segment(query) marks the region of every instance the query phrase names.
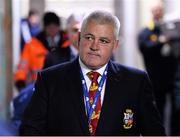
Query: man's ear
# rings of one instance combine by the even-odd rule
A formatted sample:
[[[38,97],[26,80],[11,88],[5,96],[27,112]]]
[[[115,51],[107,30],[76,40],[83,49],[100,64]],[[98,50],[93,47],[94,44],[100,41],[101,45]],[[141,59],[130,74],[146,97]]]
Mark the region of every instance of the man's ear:
[[[119,40],[116,40],[114,44],[113,51],[114,52],[115,52],[119,45]]]

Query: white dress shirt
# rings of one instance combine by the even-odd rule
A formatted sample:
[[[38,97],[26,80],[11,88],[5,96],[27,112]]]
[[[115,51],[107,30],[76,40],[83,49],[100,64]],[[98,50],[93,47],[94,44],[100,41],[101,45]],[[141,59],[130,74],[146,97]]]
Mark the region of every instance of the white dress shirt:
[[[79,57],[79,62],[83,75],[86,82],[87,88],[89,93],[90,84],[91,86],[91,81],[87,75],[88,72],[93,71],[86,66],[84,64]],[[104,66],[97,70],[92,70],[97,72],[101,75],[98,77],[98,83],[99,83],[101,79],[105,69],[107,65],[106,63]],[[106,81],[106,79],[103,85],[103,87],[101,93],[101,106],[102,106],[104,98],[105,91]],[[84,103],[85,101],[85,96],[84,98]],[[86,102],[85,105],[86,107]]]

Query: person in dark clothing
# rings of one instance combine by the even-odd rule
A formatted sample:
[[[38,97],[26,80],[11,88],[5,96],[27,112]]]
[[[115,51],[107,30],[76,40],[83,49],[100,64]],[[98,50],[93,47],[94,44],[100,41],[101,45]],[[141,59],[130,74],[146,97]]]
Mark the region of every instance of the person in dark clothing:
[[[158,27],[157,26],[153,29],[155,30],[150,30],[147,28],[143,30],[140,34],[138,39],[139,43],[139,47],[144,59],[145,66],[148,73],[153,84],[154,89],[155,91],[155,95],[157,102],[158,107],[160,112],[163,117],[164,115],[164,110],[166,95],[167,93],[172,92],[173,88],[173,83],[175,70],[176,66],[175,68],[176,63],[172,55],[164,56],[161,52],[164,45],[164,43],[162,43],[159,41],[153,42],[153,36],[156,37],[157,37],[160,35],[160,31]]]
[[[160,116],[157,110],[155,101],[153,96],[152,89],[147,73],[143,71],[131,68],[115,63],[110,60],[112,54],[117,48],[119,40],[120,23],[117,17],[106,11],[94,11],[87,16],[83,21],[81,31],[80,40],[78,46],[79,52],[79,56],[73,61],[53,66],[39,72],[37,80],[35,84],[35,91],[29,104],[25,111],[20,129],[19,131],[20,135],[37,135],[35,136],[42,135],[61,136],[65,135],[94,136],[108,136],[112,135],[121,136],[131,136],[160,135],[164,136],[165,133]]]
[[[54,65],[61,63],[66,62],[71,60],[71,52],[69,48],[67,49],[63,49],[56,47],[58,48],[56,48],[52,51],[48,53],[45,59],[43,70],[45,68],[47,68]]]
[[[79,35],[80,31],[81,23],[83,16],[79,14],[71,14],[67,20],[67,34],[69,42],[70,54],[65,54],[68,52],[65,52],[63,48],[58,47],[54,50],[53,51],[48,53],[45,60],[44,67],[42,68],[46,68],[51,66],[54,65],[65,62],[69,61],[73,59],[77,56],[78,52],[77,45],[79,39]]]
[[[19,91],[26,86],[26,85],[35,81],[37,76],[37,72],[43,68],[44,64],[45,56],[51,51],[59,47],[59,50],[61,50],[63,54],[62,53],[63,58],[69,58],[70,54],[70,50],[68,46],[69,44],[66,33],[61,30],[60,27],[61,23],[59,18],[55,13],[51,12],[46,12],[44,15],[43,20],[43,24],[44,28],[37,36],[32,38],[30,42],[26,43],[21,56],[20,62],[15,73],[15,84],[18,90]]]
[[[164,120],[164,113],[166,101],[166,95],[169,94],[172,98],[172,95],[174,87],[174,78],[176,67],[176,62],[174,57],[171,51],[171,48],[168,43],[168,38],[164,35],[163,30],[163,23],[162,19],[163,15],[163,9],[162,5],[159,3],[152,7],[153,20],[150,21],[147,27],[146,27],[139,33],[138,38],[139,49],[143,56],[145,67],[148,73],[153,85],[155,97],[157,102],[157,106]]]
[[[174,136],[179,136],[180,134],[180,118],[179,120],[180,112],[180,34],[180,20],[178,19],[170,19],[163,23],[161,27],[162,29],[162,33],[167,37],[168,41],[167,45],[168,44],[171,48],[171,51],[176,61],[176,68],[174,80],[174,89],[172,95],[172,111],[171,118],[172,116],[171,123],[171,135]]]

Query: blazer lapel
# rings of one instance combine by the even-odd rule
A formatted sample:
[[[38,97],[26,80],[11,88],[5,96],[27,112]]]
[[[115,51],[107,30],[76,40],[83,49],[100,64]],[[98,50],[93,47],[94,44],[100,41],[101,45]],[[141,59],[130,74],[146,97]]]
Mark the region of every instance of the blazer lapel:
[[[75,108],[76,112],[77,115],[80,122],[80,125],[83,131],[83,134],[86,135],[90,135],[88,127],[88,119],[86,115],[85,108],[83,92],[81,80],[80,75],[80,68],[78,60],[78,58],[73,62],[72,67],[74,69],[70,69],[73,71],[69,72],[71,76],[71,79],[69,79],[69,83],[72,83],[70,89],[71,87],[72,94],[73,104]]]
[[[115,100],[116,102],[115,97],[116,99],[116,94],[112,93],[117,91],[117,87],[120,88],[119,81],[121,80],[121,76],[118,72],[117,74],[116,66],[112,64],[111,60],[108,65],[109,65],[107,78],[105,92],[104,99],[101,111],[100,120],[99,118],[98,126],[96,130],[96,135],[106,135],[106,133],[108,134],[107,127],[108,129],[108,123],[105,122],[109,119],[110,119],[111,115],[113,117],[112,113],[114,108],[112,108],[112,105]],[[116,107],[115,109],[117,109]],[[111,134],[110,132],[109,134]]]

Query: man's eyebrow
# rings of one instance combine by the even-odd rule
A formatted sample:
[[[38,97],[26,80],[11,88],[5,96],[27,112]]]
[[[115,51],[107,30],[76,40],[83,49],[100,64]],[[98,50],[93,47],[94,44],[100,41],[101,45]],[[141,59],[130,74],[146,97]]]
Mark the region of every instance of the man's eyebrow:
[[[102,39],[110,39],[107,37],[99,37]]]
[[[100,39],[104,39],[110,41],[112,41],[107,37],[100,37]]]
[[[112,41],[107,37],[101,37],[98,39],[103,39],[108,41]],[[90,33],[87,33],[82,36],[93,36],[94,38],[94,35]]]
[[[89,35],[94,36],[94,35],[90,33],[87,33],[83,35]]]

